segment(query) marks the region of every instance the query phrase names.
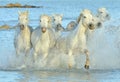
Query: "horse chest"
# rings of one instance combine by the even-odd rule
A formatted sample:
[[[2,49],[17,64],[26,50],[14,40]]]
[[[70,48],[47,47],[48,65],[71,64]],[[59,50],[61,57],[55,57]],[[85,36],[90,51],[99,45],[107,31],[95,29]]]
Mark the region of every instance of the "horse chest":
[[[77,36],[75,36],[72,42],[72,44],[73,44],[75,48],[79,48],[79,49],[84,47],[86,43],[86,39],[85,34],[80,34]]]
[[[50,36],[49,38],[48,34],[45,34],[41,36],[38,41],[36,45],[38,45],[36,47],[42,50],[49,48],[50,44]]]
[[[25,30],[20,32],[22,33],[20,34],[23,44],[23,45],[31,43],[30,42],[30,31],[28,29],[27,31]]]

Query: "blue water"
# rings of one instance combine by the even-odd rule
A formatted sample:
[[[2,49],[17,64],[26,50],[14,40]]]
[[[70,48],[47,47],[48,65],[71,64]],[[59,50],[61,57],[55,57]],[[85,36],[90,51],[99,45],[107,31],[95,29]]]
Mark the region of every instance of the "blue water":
[[[29,12],[30,25],[34,28],[39,25],[39,18],[41,14],[47,14],[51,15],[55,13],[59,13],[64,15],[63,18],[63,26],[66,27],[67,23],[72,20],[76,20],[81,11],[81,10],[86,8],[91,10],[94,13],[96,13],[97,9],[101,7],[106,7],[110,13],[111,19],[105,23],[104,23],[103,27],[105,27],[105,30],[100,35],[96,34],[96,36],[91,43],[90,48],[91,55],[90,56],[91,63],[90,68],[90,70],[84,70],[83,66],[84,64],[84,56],[76,56],[76,60],[77,64],[72,70],[67,69],[66,67],[65,60],[66,56],[61,57],[63,60],[62,65],[64,66],[59,66],[60,60],[59,56],[55,57],[53,57],[54,65],[46,67],[48,69],[46,69],[39,67],[39,65],[32,67],[32,65],[28,57],[28,64],[30,64],[30,67],[28,71],[27,69],[21,70],[16,68],[16,64],[17,66],[22,63],[22,58],[18,59],[15,55],[15,51],[13,43],[14,39],[15,31],[14,29],[6,30],[0,30],[0,70],[1,68],[0,75],[0,82],[119,82],[120,80],[120,40],[119,36],[120,32],[120,5],[119,7],[120,0],[93,0],[95,1],[87,0],[28,0],[0,0],[0,5],[5,5],[9,3],[14,3],[18,2],[22,4],[26,4],[33,5],[43,6],[43,8],[11,8],[13,9],[5,8],[0,8],[0,25],[7,24],[11,26],[15,26],[18,22],[18,11],[23,11],[28,10]],[[33,70],[33,68],[35,68],[38,70]],[[98,42],[97,46],[95,43],[97,43]],[[99,32],[99,28],[97,31]],[[58,60],[57,62],[55,61]]]
[[[88,70],[90,71],[82,70],[70,70],[54,71],[56,70],[52,71],[48,70],[46,71],[0,71],[0,82],[119,82],[120,80],[120,70]]]

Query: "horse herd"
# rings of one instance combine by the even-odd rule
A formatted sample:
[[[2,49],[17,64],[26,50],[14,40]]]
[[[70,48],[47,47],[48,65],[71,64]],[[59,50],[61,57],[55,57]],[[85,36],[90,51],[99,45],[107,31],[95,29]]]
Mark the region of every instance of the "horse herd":
[[[24,53],[26,57],[31,53],[31,49],[33,54],[33,62],[37,62],[38,58],[39,55],[43,55],[42,56],[41,62],[42,60],[44,62],[47,57],[48,56],[51,49],[57,49],[61,54],[61,52],[67,54],[69,58],[68,59],[68,67],[71,68],[73,67],[74,63],[73,64],[74,59],[73,54],[74,56],[74,52],[82,53],[85,54],[86,58],[85,66],[83,66],[87,69],[89,69],[90,62],[89,55],[90,54],[88,49],[87,47],[87,43],[85,42],[89,41],[88,37],[90,36],[89,31],[91,31],[91,33],[96,29],[100,27],[101,27],[102,23],[109,19],[110,18],[106,8],[99,8],[98,11],[97,15],[94,15],[91,11],[87,9],[83,9],[80,14],[76,21],[71,21],[65,29],[62,25],[62,20],[63,16],[59,14],[55,14],[52,16],[51,16],[44,14],[40,16],[39,25],[39,26],[34,29],[33,28],[29,26],[28,17],[28,11],[22,12],[18,12],[19,14],[19,19],[18,17],[19,23],[17,29],[17,33],[15,36],[14,43],[16,51],[16,55],[21,55],[19,54]],[[65,33],[67,34],[64,34]]]

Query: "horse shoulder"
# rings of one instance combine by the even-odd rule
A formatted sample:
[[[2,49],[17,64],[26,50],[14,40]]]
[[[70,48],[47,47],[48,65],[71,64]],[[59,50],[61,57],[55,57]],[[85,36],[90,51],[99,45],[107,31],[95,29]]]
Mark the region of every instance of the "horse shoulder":
[[[37,29],[34,29],[31,35],[31,42],[34,47],[35,45],[39,39],[40,35],[40,28],[35,28]]]

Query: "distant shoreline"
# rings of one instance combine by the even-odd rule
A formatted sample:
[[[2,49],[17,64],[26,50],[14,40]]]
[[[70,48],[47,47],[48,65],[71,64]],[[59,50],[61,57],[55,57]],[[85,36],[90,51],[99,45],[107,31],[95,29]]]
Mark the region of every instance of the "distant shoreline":
[[[0,8],[43,8],[43,6],[27,6],[15,7],[10,7],[4,6],[0,6]]]
[[[19,3],[14,3],[16,4],[10,3],[4,6],[0,6],[0,8],[43,8],[43,6],[39,6],[29,5],[22,5]]]

